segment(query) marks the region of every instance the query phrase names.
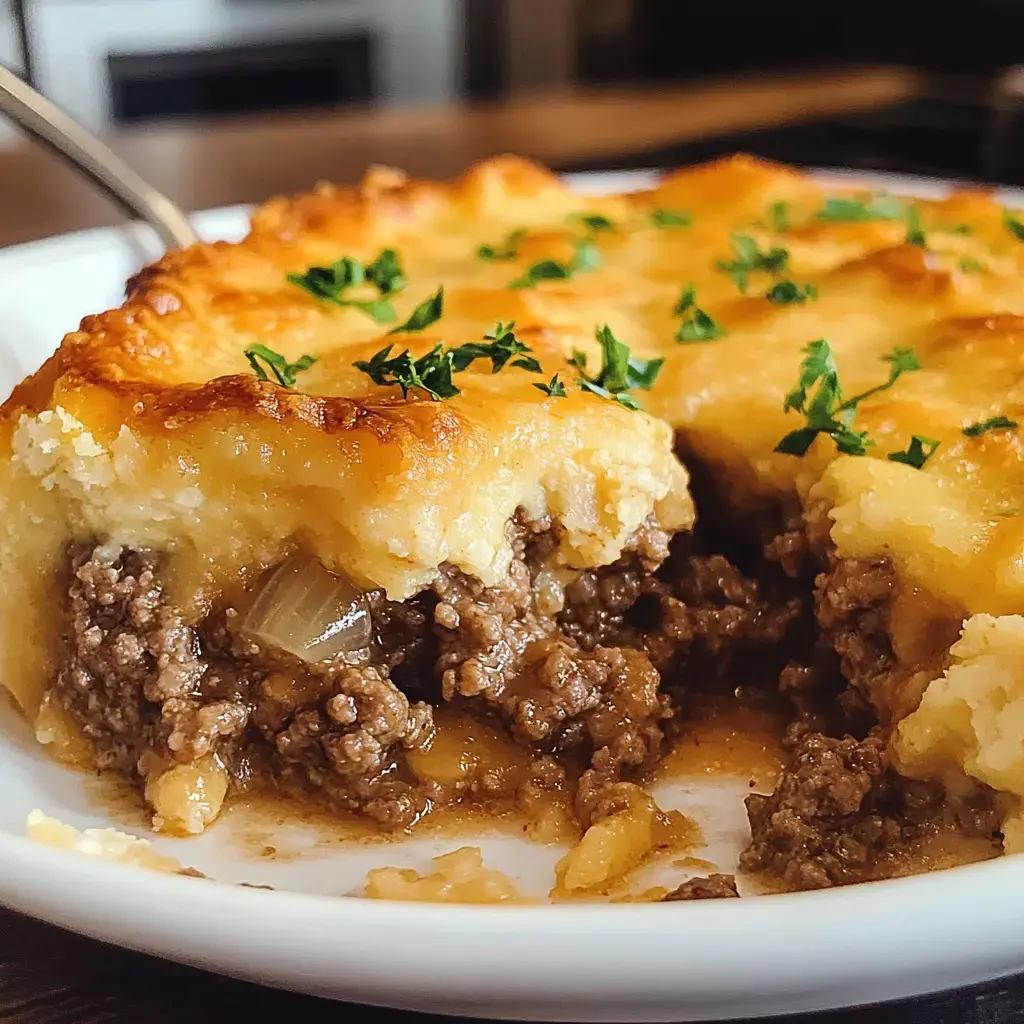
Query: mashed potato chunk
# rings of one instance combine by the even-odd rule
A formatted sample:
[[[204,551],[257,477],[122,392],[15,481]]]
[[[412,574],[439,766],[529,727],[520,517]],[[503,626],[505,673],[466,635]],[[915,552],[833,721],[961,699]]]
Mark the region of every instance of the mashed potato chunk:
[[[1024,615],[993,616],[981,613],[966,620],[961,639],[951,648],[952,663],[944,674],[929,684],[918,709],[899,725],[896,747],[900,765],[910,775],[945,778],[955,784],[956,768],[996,789],[1024,798]]]

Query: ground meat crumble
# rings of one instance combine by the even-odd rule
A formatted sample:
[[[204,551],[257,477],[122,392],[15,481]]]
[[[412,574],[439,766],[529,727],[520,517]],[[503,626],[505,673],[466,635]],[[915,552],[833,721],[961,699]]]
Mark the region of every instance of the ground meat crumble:
[[[888,763],[885,737],[876,731],[860,742],[849,735],[841,739],[825,736],[798,722],[791,726],[784,741],[791,761],[771,796],[752,794],[745,799],[752,830],[752,843],[739,859],[742,870],[764,872],[781,879],[788,889],[822,888],[870,878],[878,856],[910,839],[918,825],[931,818],[942,798],[941,790],[900,778]]]
[[[734,874],[715,873],[708,876],[696,877],[687,881],[663,897],[662,902],[669,902],[729,898],[739,898]]]
[[[179,614],[165,605],[161,583],[156,572],[157,557],[149,552],[126,552],[115,561],[78,551],[72,559],[66,655],[53,690],[60,702],[94,742],[99,766],[132,771],[143,749],[173,737],[177,753],[186,760],[190,753],[188,738],[203,731],[200,726],[183,723],[186,700],[195,693],[207,669],[194,629],[183,624]],[[232,731],[238,718],[234,710],[221,706],[211,715]],[[160,705],[169,702],[167,721],[161,719]]]

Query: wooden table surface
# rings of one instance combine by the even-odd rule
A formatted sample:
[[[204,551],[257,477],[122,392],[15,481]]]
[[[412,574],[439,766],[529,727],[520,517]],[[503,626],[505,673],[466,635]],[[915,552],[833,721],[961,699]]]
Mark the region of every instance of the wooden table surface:
[[[188,209],[261,199],[276,192],[303,190],[318,178],[353,181],[371,161],[403,166],[417,176],[448,176],[486,155],[507,151],[532,156],[562,168],[646,151],[688,139],[787,123],[804,118],[870,109],[921,95],[926,87],[920,75],[904,70],[885,68],[645,92],[548,96],[485,108],[396,113],[366,111],[145,129],[121,133],[111,141],[142,173]],[[441,1020],[389,1011],[368,1011],[266,990],[105,946],[8,913],[0,913],[0,1021],[83,1024],[94,1021],[176,1024],[287,1017],[310,1024],[348,1019],[395,1024]],[[52,157],[32,144],[0,150],[0,245],[120,220],[118,212]],[[838,1024],[1003,1024],[1024,1021],[1023,979],[905,1004],[831,1014],[819,1019]]]
[[[277,193],[307,190],[317,179],[354,182],[370,162],[396,165],[419,177],[450,177],[480,158],[508,151],[539,159],[559,168],[651,151],[671,144],[730,132],[772,127],[814,117],[874,109],[923,94],[927,86],[924,75],[907,69],[883,67],[732,81],[673,88],[564,93],[525,98],[498,105],[392,112],[366,110],[271,117],[125,130],[110,138],[113,147],[155,185],[188,210],[241,202],[256,202]],[[36,143],[22,142],[0,150],[0,246],[120,220],[117,209]]]

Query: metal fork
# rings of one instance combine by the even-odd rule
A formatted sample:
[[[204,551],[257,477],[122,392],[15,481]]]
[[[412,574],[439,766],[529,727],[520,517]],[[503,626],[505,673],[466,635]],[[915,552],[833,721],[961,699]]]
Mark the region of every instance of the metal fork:
[[[198,239],[184,212],[168,198],[149,184],[102,142],[14,74],[0,66],[0,110],[8,115],[27,132],[48,146],[89,178],[126,211],[151,226],[168,248],[183,248],[197,243]]]

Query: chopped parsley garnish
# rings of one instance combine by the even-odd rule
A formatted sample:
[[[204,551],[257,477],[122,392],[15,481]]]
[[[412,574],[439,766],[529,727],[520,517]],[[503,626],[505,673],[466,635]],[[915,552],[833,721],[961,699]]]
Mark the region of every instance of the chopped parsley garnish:
[[[498,373],[508,364],[532,372],[541,372],[541,367],[536,359],[528,355],[532,350],[516,338],[514,321],[507,324],[500,322],[484,336],[485,343],[470,343],[447,350],[440,343],[419,359],[414,359],[407,349],[396,356],[391,356],[392,345],[386,346],[368,360],[357,361],[353,364],[380,386],[398,385],[405,398],[414,387],[422,390],[433,400],[452,398],[462,393],[453,381],[453,374],[464,371],[477,359],[490,359],[493,373]],[[427,302],[436,301],[443,292],[440,288],[438,294]]]
[[[927,248],[927,240],[920,219],[920,211],[916,205],[910,205],[906,212],[906,225],[905,244],[922,248]]]
[[[986,270],[985,264],[975,258],[968,256],[964,256],[959,259],[957,266],[959,270],[963,272],[982,272]]]
[[[1003,214],[1003,224],[1007,231],[1019,241],[1024,242],[1024,225],[1013,210],[1005,210]]]
[[[420,332],[424,330],[440,319],[443,313],[443,301],[444,289],[441,285],[435,294],[426,299],[417,306],[406,322],[388,332],[390,334]]]
[[[965,436],[972,437],[977,437],[991,430],[1006,429],[1016,429],[1020,426],[1018,422],[1003,415],[1000,415],[975,423],[963,428],[962,432]]]
[[[510,233],[499,247],[485,244],[479,246],[477,254],[481,260],[490,261],[510,261],[518,258],[518,246],[527,233],[525,229],[519,229]]]
[[[601,253],[595,244],[587,238],[575,242],[573,261],[567,264],[553,259],[541,260],[530,267],[518,278],[508,285],[508,289],[520,289],[533,287],[542,280],[569,280],[576,272],[588,272],[598,269],[602,264]]]
[[[727,333],[709,314],[696,305],[695,285],[691,284],[684,288],[673,310],[673,315],[683,319],[675,336],[677,342],[683,344],[707,342],[715,339]]]
[[[964,236],[972,234],[972,228],[970,224],[962,223],[950,227],[946,229],[947,233],[959,236]]]
[[[583,213],[574,213],[569,216],[570,220],[579,222],[585,226],[588,231],[592,232],[613,231],[615,226],[609,218],[601,214]]]
[[[789,433],[776,445],[775,452],[803,457],[819,434],[830,436],[840,453],[854,455],[864,455],[867,447],[875,445],[867,436],[867,432],[853,430],[853,422],[858,406],[866,398],[891,387],[903,373],[918,370],[920,366],[912,350],[899,348],[883,358],[890,363],[889,377],[885,382],[844,401],[833,354],[827,340],[812,341],[804,350],[806,356],[801,365],[797,386],[786,395],[783,408],[785,413],[793,410],[806,417],[806,426]],[[808,393],[813,387],[815,392],[809,398]]]
[[[407,349],[394,357],[389,356],[394,345],[389,344],[375,354],[367,361],[356,361],[353,365],[368,375],[374,383],[383,386],[398,385],[405,398],[413,387],[422,390],[434,401],[457,396],[460,392],[451,379],[454,371],[454,355],[452,351],[444,351],[441,344],[436,345],[431,351],[415,360]]]
[[[878,194],[867,198],[842,196],[831,196],[826,198],[824,205],[816,214],[818,220],[830,222],[858,222],[899,220],[905,218],[905,204],[896,197],[885,194]]]
[[[511,360],[511,365],[535,373],[541,372],[540,364],[534,357],[522,355],[532,351],[528,346],[519,341],[514,333],[515,321],[505,324],[500,321],[484,337],[487,344],[475,343],[468,343],[453,350],[455,371],[463,371],[476,359],[490,359],[492,363],[492,373],[499,373]]]
[[[629,347],[616,339],[609,327],[605,325],[596,330],[595,337],[601,346],[602,356],[601,370],[595,378],[587,376],[587,357],[582,351],[574,351],[570,364],[580,371],[579,385],[582,389],[607,399],[615,401],[633,410],[642,409],[640,403],[629,392],[634,389],[650,390],[656,379],[664,360],[660,359],[645,360],[631,355]]]
[[[272,377],[283,387],[291,388],[295,386],[297,374],[310,368],[316,361],[315,357],[305,354],[292,364],[282,355],[261,344],[256,344],[245,350],[244,354],[258,379],[262,381],[269,381]],[[263,364],[270,370],[269,375]]]
[[[566,280],[578,272],[589,272],[600,268],[603,263],[601,254],[592,237],[596,232],[614,230],[614,224],[610,219],[598,214],[572,214],[569,219],[579,221],[587,230],[587,237],[575,240],[572,261],[568,263],[553,259],[545,259],[531,265],[523,274],[508,285],[509,289],[530,288],[545,280]],[[525,232],[511,234],[504,250],[500,250],[487,246],[481,246],[479,254],[482,259],[497,260],[515,259],[518,255],[517,244]]]
[[[303,274],[292,273],[287,275],[288,282],[304,289],[320,301],[330,302],[340,306],[357,308],[368,314],[378,323],[391,323],[396,318],[394,309],[389,299],[384,297],[400,292],[407,283],[396,252],[386,248],[371,262],[365,265],[350,257],[344,257],[330,266],[312,266]],[[346,296],[349,288],[366,284],[376,287],[380,295],[377,299],[354,299]]]
[[[550,280],[562,280],[571,278],[575,269],[570,265],[551,259],[547,259],[538,262],[529,267],[521,276],[508,285],[508,289],[519,289],[533,287],[541,281]]]
[[[904,464],[916,469],[921,469],[939,446],[940,441],[927,438],[920,435],[912,435],[912,438],[906,450],[891,453],[886,456],[891,461]]]
[[[765,294],[765,298],[773,303],[782,305],[798,303],[803,303],[808,300],[818,298],[818,291],[815,285],[811,284],[799,285],[792,281],[786,280],[776,284]]]
[[[366,282],[377,287],[382,295],[389,295],[403,290],[408,283],[400,264],[396,252],[392,249],[385,249],[370,263],[364,266],[364,274]]]
[[[304,274],[291,273],[287,275],[287,281],[306,290],[316,298],[327,301],[338,301],[342,292],[351,286],[361,284],[364,279],[364,269],[361,263],[349,257],[344,257],[328,267],[310,266]]]
[[[734,280],[740,292],[745,294],[750,274],[755,272],[780,273],[785,270],[788,260],[788,251],[783,248],[773,247],[765,252],[761,252],[755,240],[747,235],[735,233],[730,237],[733,250],[733,260],[719,260],[716,265],[719,270],[730,275]]]
[[[776,201],[771,204],[768,211],[769,224],[773,232],[778,233],[784,233],[790,229],[789,216],[790,204],[785,201]]]
[[[374,321],[380,324],[392,323],[396,318],[394,307],[388,298],[380,298],[373,300],[348,300],[339,302],[339,305],[347,306],[361,310],[371,317]]]
[[[558,397],[563,398],[568,396],[564,385],[556,373],[547,384],[541,383],[534,383],[532,386],[541,391],[549,397]]]
[[[598,269],[602,266],[603,260],[599,249],[594,243],[588,240],[582,240],[575,243],[572,267],[575,271],[588,272]]]
[[[692,225],[692,216],[684,211],[659,208],[650,212],[650,220],[653,226],[659,228],[675,228],[688,227]]]

